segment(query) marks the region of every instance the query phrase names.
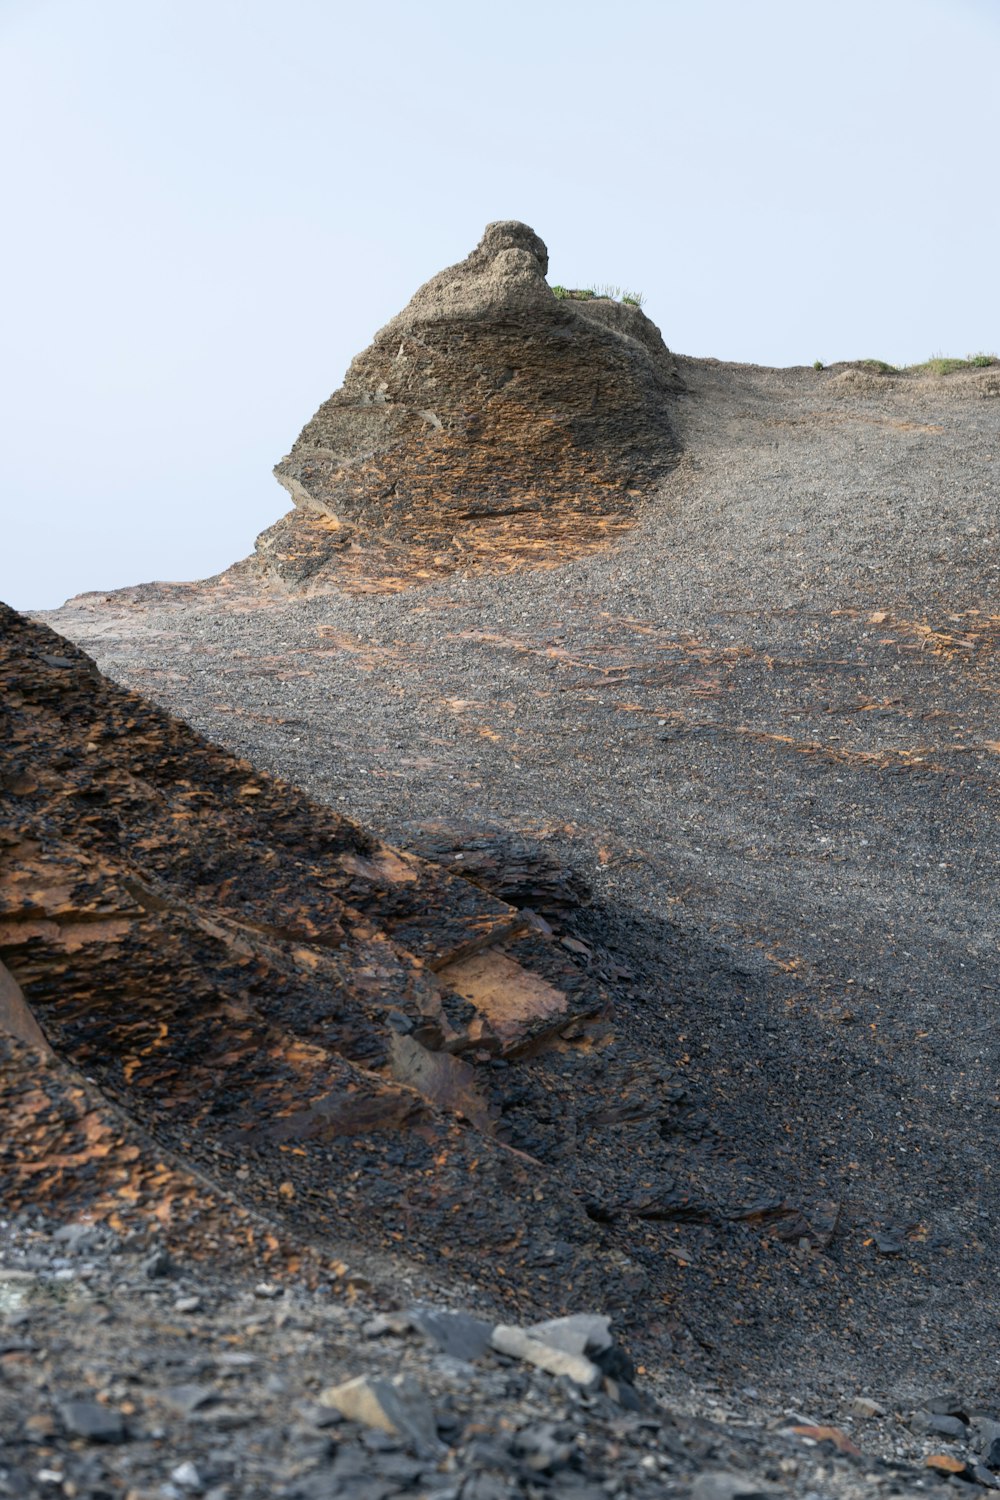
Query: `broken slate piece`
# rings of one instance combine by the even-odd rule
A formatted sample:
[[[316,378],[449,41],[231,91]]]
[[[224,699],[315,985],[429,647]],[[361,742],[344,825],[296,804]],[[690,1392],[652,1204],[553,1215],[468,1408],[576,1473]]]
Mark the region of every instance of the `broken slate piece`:
[[[418,1383],[409,1375],[389,1379],[361,1376],[325,1390],[320,1395],[319,1404],[336,1409],[346,1418],[400,1437],[412,1444],[420,1456],[435,1456],[445,1451],[438,1438],[434,1413]]]
[[[58,1403],[58,1411],[68,1434],[96,1442],[115,1443],[123,1441],[126,1435],[124,1423],[120,1413],[94,1401],[83,1399],[72,1399]]]
[[[529,1330],[502,1324],[494,1328],[491,1343],[495,1350],[530,1363],[554,1376],[565,1376],[587,1389],[596,1389],[602,1378],[601,1370],[586,1355],[569,1352],[534,1336]]]
[[[960,1439],[965,1436],[965,1425],[956,1417],[931,1413],[926,1424],[926,1431],[935,1435]]]
[[[408,1310],[411,1324],[448,1356],[471,1363],[483,1356],[491,1347],[493,1324],[464,1313],[418,1305]]]
[[[866,1396],[859,1396],[852,1399],[848,1406],[854,1416],[867,1420],[886,1416],[886,1409],[878,1402]]]

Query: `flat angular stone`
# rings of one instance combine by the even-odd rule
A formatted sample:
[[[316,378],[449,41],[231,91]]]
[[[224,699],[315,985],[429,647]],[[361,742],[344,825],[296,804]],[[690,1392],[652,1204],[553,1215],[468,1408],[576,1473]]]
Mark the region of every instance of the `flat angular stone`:
[[[420,1456],[429,1456],[444,1450],[438,1438],[433,1410],[418,1384],[409,1376],[398,1376],[391,1380],[370,1376],[360,1376],[336,1386],[329,1387],[320,1394],[319,1404],[334,1408],[348,1419],[399,1437],[412,1444]]]
[[[472,1362],[482,1357],[491,1347],[493,1324],[465,1313],[417,1305],[409,1311],[410,1322],[445,1354],[452,1358]]]

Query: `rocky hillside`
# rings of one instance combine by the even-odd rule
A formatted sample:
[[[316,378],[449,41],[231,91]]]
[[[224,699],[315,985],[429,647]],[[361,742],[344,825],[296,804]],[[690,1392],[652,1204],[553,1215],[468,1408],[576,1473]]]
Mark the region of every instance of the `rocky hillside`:
[[[775,371],[672,357],[638,310],[552,294],[541,243],[526,226],[500,225],[376,338],[279,468],[297,508],[221,579],[80,598],[49,619],[96,658],[7,613],[1,683],[9,722],[2,933],[10,1138],[3,1179],[25,1255],[51,1276],[51,1209],[101,1226],[91,1276],[114,1279],[115,1256],[162,1241],[186,1266],[176,1300],[199,1298],[206,1319],[188,1354],[221,1337],[226,1307],[256,1328],[302,1399],[321,1392],[322,1297],[344,1310],[364,1277],[389,1324],[338,1324],[338,1375],[386,1373],[398,1358],[432,1392],[449,1458],[418,1460],[397,1430],[378,1495],[451,1488],[464,1498],[551,1490],[687,1494],[701,1470],[701,1500],[783,1487],[801,1495],[914,1489],[911,1460],[991,1485],[997,1324],[996,1149],[997,718],[999,385],[995,368],[899,374],[872,365]],[[617,1366],[579,1387],[524,1373],[493,1330],[574,1312],[613,1317]],[[380,1441],[342,1410],[337,1457],[282,1458],[287,1493],[335,1494]],[[488,1327],[491,1353],[439,1367],[413,1306],[423,1298],[471,1309]],[[219,1497],[267,1481],[251,1440],[233,1442]],[[282,1342],[254,1305],[261,1274],[294,1325]],[[169,1318],[173,1295],[136,1272],[123,1281]],[[246,1393],[257,1421],[281,1420],[261,1377]],[[484,1406],[508,1400],[488,1421],[490,1453],[473,1452]],[[142,1402],[108,1375],[103,1402]],[[674,1417],[642,1407],[652,1389],[669,1398]]]

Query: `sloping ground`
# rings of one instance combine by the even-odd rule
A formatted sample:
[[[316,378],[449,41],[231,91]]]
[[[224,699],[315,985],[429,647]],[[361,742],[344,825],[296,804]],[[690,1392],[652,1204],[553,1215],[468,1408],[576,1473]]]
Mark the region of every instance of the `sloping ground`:
[[[691,1328],[724,1379],[780,1368],[800,1385],[866,1382],[880,1390],[992,1379],[997,1329],[996,1032],[998,685],[997,460],[1000,430],[995,373],[898,380],[864,371],[772,371],[681,360],[686,393],[674,410],[686,458],[616,546],[543,572],[474,573],[366,598],[339,589],[299,602],[222,587],[77,600],[57,617],[116,676],[144,689],[220,740],[390,836],[454,864],[463,844],[423,825],[512,830],[594,886],[592,907],[549,917],[619,989],[612,1039],[598,1055],[550,1053],[505,1079],[507,1136],[590,1202],[588,1254],[625,1258],[631,1315],[659,1345]],[[595,1134],[593,1107],[579,1102],[597,1077],[618,1115]]]

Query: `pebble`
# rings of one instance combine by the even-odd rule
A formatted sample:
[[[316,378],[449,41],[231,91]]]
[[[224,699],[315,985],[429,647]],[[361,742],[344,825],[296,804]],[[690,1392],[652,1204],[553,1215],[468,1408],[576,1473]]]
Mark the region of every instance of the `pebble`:
[[[172,1483],[185,1490],[193,1492],[201,1491],[204,1487],[202,1477],[197,1467],[191,1460],[183,1462],[171,1471],[170,1476]]]
[[[202,1299],[196,1295],[188,1295],[177,1298],[173,1304],[173,1311],[177,1313],[186,1315],[195,1313],[201,1310],[202,1306]]]

